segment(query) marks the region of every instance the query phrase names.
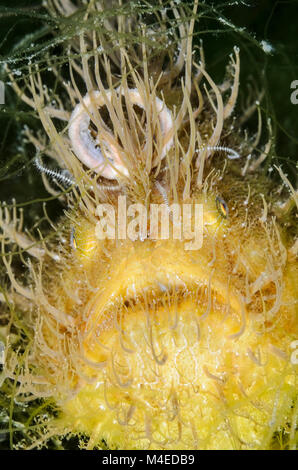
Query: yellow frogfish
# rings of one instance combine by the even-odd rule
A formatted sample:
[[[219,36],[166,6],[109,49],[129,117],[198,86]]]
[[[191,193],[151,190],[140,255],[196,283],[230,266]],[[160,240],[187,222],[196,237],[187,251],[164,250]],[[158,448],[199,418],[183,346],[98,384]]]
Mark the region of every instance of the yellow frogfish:
[[[37,115],[45,133],[25,129],[26,138],[36,149],[35,164],[49,193],[65,202],[65,214],[38,238],[23,230],[22,215],[17,206],[1,205],[1,240],[3,264],[10,287],[0,297],[3,311],[15,312],[6,326],[2,378],[15,381],[15,400],[52,400],[56,408],[53,418],[41,424],[42,432],[30,447],[42,446],[51,436],[82,435],[87,449],[247,449],[295,448],[297,441],[297,370],[298,356],[297,297],[297,242],[294,229],[297,194],[282,169],[276,166],[276,176],[284,186],[283,198],[262,164],[268,154],[271,140],[260,149],[260,131],[252,136],[244,131],[246,120],[260,104],[254,99],[249,110],[237,111],[241,51],[236,47],[231,55],[224,84],[216,84],[208,72],[202,45],[194,47],[194,30],[200,7],[197,0],[187,7],[173,1],[155,9],[147,20],[126,11],[130,3],[115,2],[115,12],[100,1],[80,2],[49,1],[49,11],[64,18],[64,26],[76,25],[67,53],[69,68],[60,69],[53,56],[46,56],[55,84],[50,88],[42,77],[49,72],[33,61],[24,80],[7,69],[15,92]],[[14,252],[22,257],[25,273],[14,267]]]

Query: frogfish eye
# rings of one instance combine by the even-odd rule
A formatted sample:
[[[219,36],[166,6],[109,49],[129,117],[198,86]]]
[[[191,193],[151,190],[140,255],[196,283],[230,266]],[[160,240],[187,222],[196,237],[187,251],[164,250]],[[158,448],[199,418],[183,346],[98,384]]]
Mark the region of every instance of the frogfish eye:
[[[226,219],[228,216],[229,212],[228,207],[226,203],[223,199],[218,196],[216,198],[216,206],[218,211],[222,217]]]
[[[76,249],[77,248],[77,244],[75,232],[75,228],[73,227],[72,226],[70,237],[70,244],[73,249]]]

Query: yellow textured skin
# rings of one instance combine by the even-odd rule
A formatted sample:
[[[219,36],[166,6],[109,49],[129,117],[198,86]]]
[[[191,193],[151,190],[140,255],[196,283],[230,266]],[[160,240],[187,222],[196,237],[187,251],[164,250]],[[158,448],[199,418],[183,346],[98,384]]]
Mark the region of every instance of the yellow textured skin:
[[[266,234],[254,238],[253,247],[246,230],[233,230],[231,220],[224,220],[214,209],[214,200],[211,196],[204,203],[205,223],[211,222],[201,250],[185,251],[183,242],[170,240],[118,241],[118,246],[96,239],[94,227],[82,219],[76,234],[76,247],[72,254],[74,267],[78,261],[97,291],[86,298],[86,322],[76,319],[82,330],[84,357],[92,364],[102,365],[103,369],[97,372],[86,366],[85,373],[94,379],[94,383],[83,386],[75,397],[62,403],[59,426],[90,435],[89,449],[104,440],[110,448],[131,449],[196,449],[268,448],[272,437],[272,430],[290,426],[290,411],[296,395],[296,366],[290,363],[290,342],[297,337],[297,312],[294,301],[297,278],[297,265],[291,263],[282,268],[285,287],[281,304],[272,317],[274,302],[264,298],[275,298],[275,287],[272,281],[264,285],[261,295],[252,295],[248,301],[243,298],[249,294],[247,287],[266,270],[266,260],[270,248]],[[65,280],[72,290],[83,274],[68,266]],[[72,307],[63,303],[60,308],[70,312]],[[241,246],[241,256],[235,254],[235,246]],[[62,294],[53,292],[53,298]],[[103,253],[103,244],[108,255]]]

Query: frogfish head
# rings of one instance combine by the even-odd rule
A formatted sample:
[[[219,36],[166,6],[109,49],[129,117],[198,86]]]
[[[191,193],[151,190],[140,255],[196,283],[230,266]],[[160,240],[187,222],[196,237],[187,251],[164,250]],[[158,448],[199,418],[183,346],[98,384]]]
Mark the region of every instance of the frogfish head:
[[[16,207],[10,214],[7,208],[1,211],[3,258],[11,284],[8,301],[23,311],[21,322],[30,339],[24,354],[17,349],[7,347],[4,371],[8,379],[17,378],[17,396],[33,399],[51,397],[59,411],[47,424],[47,432],[31,443],[34,447],[54,435],[86,435],[88,448],[135,449],[242,449],[271,448],[277,433],[283,434],[283,445],[294,448],[297,437],[297,359],[293,345],[298,338],[296,289],[297,283],[297,251],[292,228],[297,194],[280,168],[279,174],[288,190],[288,198],[283,200],[261,166],[268,153],[270,142],[257,154],[258,140],[245,134],[246,110],[236,111],[240,69],[240,51],[236,46],[230,59],[228,80],[222,85],[217,85],[207,71],[202,47],[194,49],[193,34],[199,6],[196,0],[192,6],[179,7],[173,2],[169,8],[156,11],[158,26],[140,23],[142,41],[134,47],[125,38],[137,25],[136,18],[118,14],[110,18],[105,15],[104,2],[92,2],[83,10],[81,25],[69,48],[69,82],[56,70],[56,79],[61,90],[61,99],[52,105],[38,65],[29,63],[29,82],[22,88],[9,70],[13,88],[37,113],[48,139],[37,138],[31,130],[26,130],[28,140],[35,145],[42,177],[49,191],[61,198],[66,205],[65,215],[41,241],[32,242],[22,230]],[[15,243],[29,254],[27,281],[18,279],[9,257],[9,245]],[[76,14],[77,22],[81,11],[73,2],[56,1],[66,21]],[[178,45],[165,47],[169,18],[177,22]],[[57,160],[61,172],[52,170],[41,162],[41,157]],[[101,19],[105,31],[87,26],[97,18]],[[16,363],[23,366],[16,375]]]

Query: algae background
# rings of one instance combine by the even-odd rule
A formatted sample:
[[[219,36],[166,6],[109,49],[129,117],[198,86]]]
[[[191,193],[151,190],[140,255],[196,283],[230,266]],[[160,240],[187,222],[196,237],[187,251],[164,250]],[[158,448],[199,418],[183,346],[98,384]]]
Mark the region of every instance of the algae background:
[[[297,122],[298,106],[291,103],[290,98],[292,91],[290,87],[292,81],[298,79],[298,42],[297,29],[298,1],[272,1],[268,0],[252,1],[208,1],[201,3],[205,13],[196,28],[196,42],[202,39],[209,72],[216,82],[222,79],[227,58],[236,43],[241,49],[241,74],[240,87],[244,105],[249,84],[255,82],[259,89],[264,87],[265,93],[262,103],[264,127],[266,126],[266,116],[271,118],[275,139],[275,144],[265,165],[282,164],[284,170],[295,185],[298,141],[297,132]],[[15,95],[8,85],[3,68],[6,61],[12,61],[12,65],[22,74],[23,60],[34,52],[38,52],[47,44],[51,43],[51,31],[56,29],[55,22],[51,21],[47,12],[42,6],[42,0],[16,0],[15,2],[0,0],[0,73],[5,85],[5,105],[0,105],[0,200],[10,201],[13,196],[19,202],[31,201],[36,198],[48,198],[39,174],[32,166],[32,161],[35,155],[33,146],[25,146],[22,131],[25,124],[38,128],[38,124],[32,113]],[[274,47],[272,53],[265,53],[260,42],[265,41]],[[54,201],[48,204],[49,214],[54,217],[58,209]],[[50,48],[52,56],[60,54],[63,46]],[[255,132],[256,122],[251,119],[250,127]],[[31,206],[31,216],[38,207],[30,205],[26,213]],[[228,20],[230,24],[219,22],[220,17]],[[267,139],[263,128],[263,140]]]

